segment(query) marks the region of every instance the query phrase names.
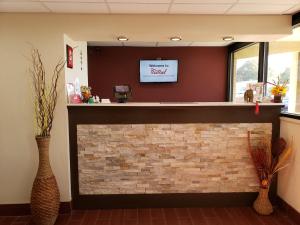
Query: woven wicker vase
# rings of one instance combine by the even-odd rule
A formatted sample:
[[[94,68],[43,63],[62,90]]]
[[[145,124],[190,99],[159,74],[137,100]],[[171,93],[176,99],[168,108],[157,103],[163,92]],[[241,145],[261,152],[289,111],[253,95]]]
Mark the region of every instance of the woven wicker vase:
[[[253,207],[258,214],[263,215],[271,215],[269,214],[273,213],[273,207],[269,199],[269,188],[260,188],[258,197],[257,198],[254,202]]]
[[[35,225],[53,225],[57,218],[59,209],[60,201],[60,196],[56,180],[52,171],[49,160],[49,147],[50,137],[36,137],[36,140],[39,152],[39,165],[36,177],[34,181],[31,196],[31,209],[32,219]]]

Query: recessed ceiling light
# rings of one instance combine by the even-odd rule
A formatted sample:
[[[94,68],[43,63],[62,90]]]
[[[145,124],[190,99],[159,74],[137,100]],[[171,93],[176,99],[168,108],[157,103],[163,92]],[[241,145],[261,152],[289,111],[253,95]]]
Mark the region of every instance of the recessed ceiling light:
[[[117,41],[128,41],[130,39],[124,36],[120,36],[116,38],[119,40]]]
[[[233,41],[234,39],[234,37],[230,36],[226,36],[222,38],[224,41]]]
[[[181,41],[182,40],[181,37],[175,36],[173,37],[171,37],[170,40],[173,41]]]

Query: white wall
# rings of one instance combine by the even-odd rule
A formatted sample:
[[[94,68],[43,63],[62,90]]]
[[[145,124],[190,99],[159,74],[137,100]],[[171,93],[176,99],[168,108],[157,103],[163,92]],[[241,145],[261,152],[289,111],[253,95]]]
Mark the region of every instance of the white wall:
[[[73,68],[68,68],[66,64],[65,67],[65,82],[68,83],[72,83],[74,84],[76,79],[78,79],[81,86],[83,85],[88,86],[88,82],[87,61],[87,42],[85,41],[76,41],[72,40],[69,36],[65,35],[64,36],[64,42],[65,46],[68,45],[73,48]],[[65,58],[66,56],[66,50],[65,52]],[[79,54],[82,53],[82,56]]]
[[[293,137],[293,148],[294,152],[292,156],[290,165],[279,173],[278,182],[278,195],[290,205],[300,213],[300,120],[293,119],[282,117],[281,120],[281,137],[290,142]]]
[[[39,49],[42,54],[47,73],[52,75],[52,70],[59,58],[65,57],[64,33],[68,35],[75,40],[100,41],[112,41],[119,35],[128,35],[132,41],[167,41],[170,35],[182,35],[186,41],[219,41],[226,33],[236,36],[236,40],[251,36],[261,40],[270,39],[291,33],[291,16],[231,16],[167,15],[92,15],[34,14],[18,14],[0,13],[0,81],[1,99],[0,122],[0,204],[19,203],[25,203],[29,202],[32,183],[36,173],[38,160],[37,149],[34,137],[33,120],[32,91],[30,87],[30,77],[27,71],[30,64],[26,57],[30,55],[30,43]],[[62,201],[71,201],[70,182],[68,133],[68,127],[66,101],[64,93],[65,87],[65,81],[63,77],[59,82],[60,97],[59,97],[55,116],[50,147],[50,160],[59,185]]]

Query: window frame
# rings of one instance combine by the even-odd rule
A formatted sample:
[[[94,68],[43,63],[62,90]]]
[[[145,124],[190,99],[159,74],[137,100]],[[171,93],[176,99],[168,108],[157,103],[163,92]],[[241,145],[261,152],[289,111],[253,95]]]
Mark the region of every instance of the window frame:
[[[269,42],[238,42],[228,46],[228,69],[227,74],[228,72],[227,85],[227,93],[226,100],[230,102],[233,101],[233,82],[234,82],[233,78],[234,58],[234,53],[238,51],[251,46],[255,44],[259,43],[258,67],[258,82],[267,82],[268,64],[269,46]],[[264,95],[266,94],[265,92]]]

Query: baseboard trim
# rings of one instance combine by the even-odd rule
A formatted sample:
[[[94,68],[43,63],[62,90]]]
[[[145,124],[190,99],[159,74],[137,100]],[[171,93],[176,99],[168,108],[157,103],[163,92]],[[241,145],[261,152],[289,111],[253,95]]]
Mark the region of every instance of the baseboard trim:
[[[30,204],[28,203],[26,204],[0,204],[0,216],[19,216],[30,215]],[[72,207],[72,206],[71,202],[61,202],[60,204],[60,208],[59,213],[62,214],[67,214],[71,213]]]
[[[288,203],[278,196],[278,204],[281,209],[285,211],[285,212],[289,217],[290,218],[296,223],[294,224],[300,224],[300,213],[291,206]]]
[[[222,207],[245,206],[250,206],[253,202],[257,196],[257,192],[242,192],[237,193],[184,193],[162,194],[132,194],[110,195],[81,195],[72,200],[73,209],[102,209],[125,208],[154,208],[185,207]]]

